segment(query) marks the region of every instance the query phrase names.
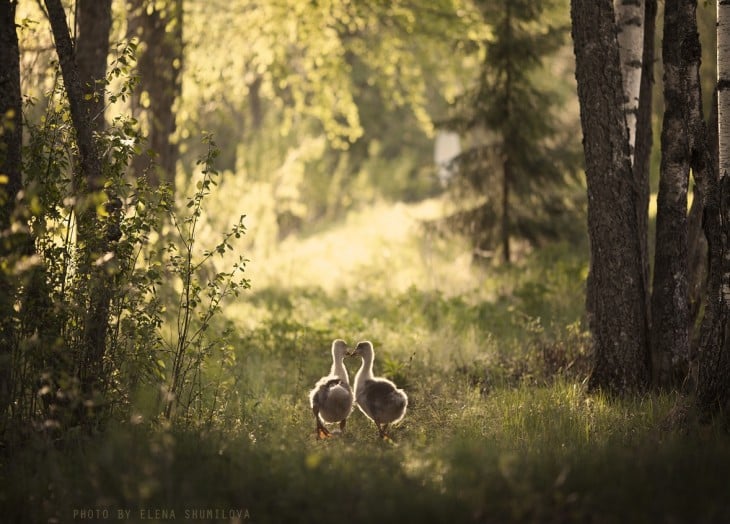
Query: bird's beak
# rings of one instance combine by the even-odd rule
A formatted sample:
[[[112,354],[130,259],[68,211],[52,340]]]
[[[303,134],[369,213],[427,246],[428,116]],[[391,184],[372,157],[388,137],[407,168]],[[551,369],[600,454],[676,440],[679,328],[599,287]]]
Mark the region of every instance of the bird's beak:
[[[349,346],[346,350],[346,356],[351,356],[349,357],[355,356],[355,351],[353,348],[349,348]]]

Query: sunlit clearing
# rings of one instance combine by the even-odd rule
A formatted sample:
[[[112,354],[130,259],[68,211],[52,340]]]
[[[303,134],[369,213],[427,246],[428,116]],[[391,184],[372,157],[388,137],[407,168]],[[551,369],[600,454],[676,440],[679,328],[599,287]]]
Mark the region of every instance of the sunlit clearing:
[[[271,286],[294,287],[304,286],[319,287],[329,291],[341,288],[364,291],[374,286],[384,291],[400,292],[416,285],[423,289],[438,289],[452,295],[478,285],[478,281],[470,265],[471,259],[469,249],[450,249],[456,240],[445,241],[425,232],[421,226],[422,221],[439,217],[442,212],[442,200],[430,199],[416,204],[391,204],[379,203],[360,211],[350,212],[344,221],[317,235],[286,238],[265,256],[258,256],[256,249],[250,253],[251,262],[249,274],[257,287]]]

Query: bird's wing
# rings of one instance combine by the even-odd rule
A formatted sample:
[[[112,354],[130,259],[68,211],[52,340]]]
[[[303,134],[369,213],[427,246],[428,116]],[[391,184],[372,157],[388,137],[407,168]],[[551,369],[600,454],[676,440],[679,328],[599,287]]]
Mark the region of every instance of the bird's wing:
[[[380,397],[386,397],[392,393],[397,389],[389,382],[381,380],[367,380],[365,383],[365,389],[369,395]]]
[[[376,412],[392,409],[394,400],[393,396],[397,391],[394,385],[388,381],[380,380],[369,380],[365,382],[364,389],[364,394],[367,398],[367,400],[370,405],[371,411]]]
[[[341,385],[349,389],[349,385],[345,384],[339,377],[326,376],[319,380],[312,391],[310,393],[310,400],[312,408],[318,411],[321,406],[326,402],[330,391],[334,386]]]

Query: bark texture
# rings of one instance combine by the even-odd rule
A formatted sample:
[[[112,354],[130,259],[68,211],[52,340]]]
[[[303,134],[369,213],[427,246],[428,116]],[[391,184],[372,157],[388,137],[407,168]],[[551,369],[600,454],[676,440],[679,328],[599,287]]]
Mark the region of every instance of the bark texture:
[[[730,219],[730,178],[728,174],[730,167],[730,1],[719,0],[717,4],[717,64],[718,84],[717,88],[718,106],[718,164],[719,170],[715,176],[708,176],[703,180],[702,188],[705,199],[704,226],[708,243],[709,263],[708,291],[705,315],[702,323],[699,348],[699,361],[697,397],[701,408],[708,412],[719,411],[727,413],[727,409],[730,405],[730,360],[728,348],[727,317],[730,299],[730,253],[728,224]],[[698,159],[708,165],[711,175],[712,160],[709,156]]]
[[[612,0],[571,0],[572,31],[576,61],[576,75],[583,133],[588,196],[588,221],[591,249],[591,261],[587,287],[587,308],[595,349],[595,364],[589,383],[590,389],[600,389],[614,395],[644,389],[649,381],[649,360],[646,331],[647,315],[637,216],[637,192],[634,187],[629,150],[629,139],[623,107],[624,98]]]
[[[74,46],[70,36],[65,12],[60,0],[44,0],[48,12],[65,87],[68,97],[69,106],[74,127],[76,131],[81,173],[81,177],[76,179],[77,187],[84,183],[88,192],[99,190],[103,186],[101,162],[94,143],[88,107],[84,99],[84,92],[78,68],[76,64]]]
[[[730,169],[730,0],[718,0],[717,7],[717,60],[718,90],[719,152],[719,176],[721,180],[728,176]],[[723,289],[727,303],[730,290]]]
[[[717,7],[717,51],[718,129],[718,156],[720,189],[724,190],[728,182],[730,170],[730,0],[718,0]],[[723,249],[723,259],[724,268],[722,280],[722,288],[723,302],[726,309],[730,309],[730,250]],[[723,248],[727,247],[728,242],[727,236],[729,232],[725,226],[722,233],[724,237]],[[725,215],[729,211],[722,201],[721,212]]]
[[[688,218],[688,234],[689,282],[690,326],[695,326],[708,293],[708,245],[705,230],[705,206],[708,177],[715,177],[718,170],[718,136],[717,93],[715,90],[707,126],[702,119],[690,122],[691,144],[691,166],[694,180],[693,191],[693,199]],[[693,88],[697,93],[697,102],[699,106],[696,110],[692,109],[690,114],[697,113],[702,116],[699,70],[698,66]],[[691,339],[690,360],[694,361],[697,355],[700,330]],[[698,138],[705,136],[705,152]],[[705,167],[706,162],[709,167]]]
[[[109,36],[112,22],[111,11],[111,0],[79,0],[77,6],[77,20],[78,34],[76,42],[76,62],[78,67],[79,75],[85,95],[91,95],[87,102],[90,115],[90,122],[95,132],[101,131],[104,127],[105,90],[106,86],[107,59],[109,52]]]
[[[681,0],[667,0],[665,4],[663,47],[665,107],[661,139],[662,153],[657,208],[654,276],[651,308],[652,314],[652,326],[651,337],[655,378],[662,387],[674,387],[682,382],[688,370],[689,349],[688,256],[687,197],[690,165],[689,120],[686,115],[688,98],[686,79],[688,68],[687,55],[681,50],[690,30],[686,10],[688,2]]]
[[[708,226],[704,218],[706,194],[709,190],[708,181],[712,180],[714,186],[718,170],[717,163],[717,130],[718,122],[716,93],[710,110],[709,125],[705,123],[700,79],[701,49],[697,27],[697,1],[684,0],[682,18],[686,25],[681,50],[684,63],[684,83],[686,87],[686,114],[690,152],[690,164],[695,182],[693,203],[689,213],[688,222],[689,288],[689,322],[690,330],[695,323],[701,303],[708,291],[706,283],[708,275],[708,251],[707,238],[702,232],[702,228]],[[694,357],[692,347],[690,347],[690,362]]]

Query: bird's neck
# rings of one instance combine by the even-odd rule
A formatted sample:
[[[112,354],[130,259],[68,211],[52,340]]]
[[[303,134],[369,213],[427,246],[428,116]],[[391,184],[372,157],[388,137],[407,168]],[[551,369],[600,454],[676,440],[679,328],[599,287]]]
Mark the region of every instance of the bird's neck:
[[[362,364],[360,370],[358,371],[357,378],[358,381],[362,381],[369,380],[373,378],[373,359],[372,355],[363,356]]]
[[[349,384],[349,378],[342,358],[334,358],[330,373],[332,375],[336,376],[340,379],[347,384]]]

